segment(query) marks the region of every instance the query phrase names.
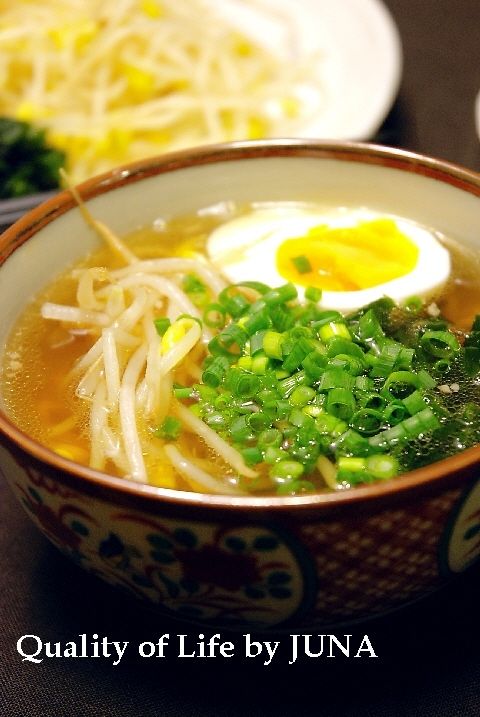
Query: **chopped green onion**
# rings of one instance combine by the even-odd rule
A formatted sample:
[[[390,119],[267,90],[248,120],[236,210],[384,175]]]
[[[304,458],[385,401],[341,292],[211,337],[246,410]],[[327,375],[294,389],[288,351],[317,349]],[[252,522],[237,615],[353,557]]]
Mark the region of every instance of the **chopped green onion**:
[[[344,456],[340,456],[337,463],[338,470],[340,473],[344,471],[353,472],[364,472],[366,469],[366,460],[364,457]]]
[[[292,496],[315,492],[315,488],[314,484],[310,481],[302,480],[292,480],[290,481],[286,481],[277,487],[277,495],[281,496],[286,495]]]
[[[366,458],[366,470],[376,478],[385,480],[393,477],[397,475],[399,471],[399,464],[397,459],[393,455],[373,455]]]
[[[274,446],[270,446],[265,449],[264,454],[264,459],[266,463],[272,465],[280,461],[284,460],[288,460],[289,456],[287,452],[281,448],[278,448]]]
[[[440,358],[448,358],[460,350],[460,344],[454,335],[448,331],[426,331],[421,338],[420,343],[423,349],[433,356]]]
[[[343,420],[349,420],[355,410],[356,406],[355,398],[352,391],[345,388],[332,388],[328,393],[326,403],[326,408],[327,412]]]
[[[240,369],[230,368],[225,377],[225,386],[232,392],[233,396],[245,399],[252,397],[257,393],[260,387],[260,380],[256,375],[248,373]]]
[[[225,375],[227,368],[229,368],[229,360],[223,356],[217,356],[208,366],[203,372],[202,377],[202,381],[207,385],[214,388],[218,387],[221,383]]]
[[[298,255],[300,256],[292,257],[291,261],[298,273],[303,274],[312,272],[312,267],[310,262],[307,256],[303,255]]]
[[[351,335],[346,325],[343,321],[332,321],[321,326],[318,330],[318,334],[321,339],[326,343],[335,337],[342,337],[347,339],[351,339]]]
[[[360,406],[363,408],[375,410],[382,410],[388,402],[384,397],[379,394],[372,391],[368,391],[366,392],[357,394],[357,400]]]
[[[316,303],[320,302],[322,295],[322,289],[310,286],[305,289],[305,298],[309,301]]]
[[[247,465],[254,465],[259,463],[263,461],[263,456],[261,451],[258,447],[253,446],[247,447],[241,450],[241,454],[244,460]]]
[[[221,304],[217,303],[209,303],[205,308],[203,314],[203,320],[206,325],[211,328],[224,328],[226,321],[226,310]]]
[[[314,349],[314,345],[312,341],[306,338],[299,338],[294,344],[282,364],[282,368],[290,373],[297,369],[302,363],[306,356]],[[282,349],[285,350],[285,344]]]
[[[279,382],[278,389],[283,398],[288,398],[293,391],[297,386],[305,384],[308,385],[311,381],[305,372],[302,370],[286,378]]]
[[[349,422],[350,427],[357,431],[362,435],[367,436],[373,435],[381,429],[384,421],[383,414],[377,410],[366,408],[361,408],[353,413]]]
[[[154,318],[154,322],[155,328],[159,336],[163,336],[166,332],[169,327],[170,327],[171,323],[170,319],[167,317]]]
[[[237,318],[243,315],[250,306],[250,302],[241,294],[236,286],[229,286],[219,293],[218,299],[219,303],[223,306],[227,313],[231,315],[233,318]]]
[[[341,313],[335,310],[323,310],[318,313],[317,318],[313,322],[311,327],[317,331],[323,326],[331,322],[340,321],[344,321],[344,318]]]
[[[309,386],[301,385],[295,388],[292,392],[289,399],[292,406],[302,407],[309,403],[313,399],[316,394],[315,390]]]
[[[398,424],[368,439],[371,446],[381,448],[387,448],[406,441],[410,438],[415,438],[419,436],[423,433],[428,433],[440,427],[440,422],[433,412],[430,407],[428,407]]]
[[[275,464],[270,471],[271,478],[276,482],[282,483],[290,480],[299,478],[304,473],[304,466],[300,463],[296,461],[286,460],[282,460]]]
[[[353,356],[363,363],[364,363],[364,353],[361,347],[350,339],[347,339],[341,336],[335,336],[329,341],[327,349],[327,355],[329,358],[334,357],[340,354]]]
[[[262,330],[268,329],[273,325],[268,311],[266,308],[255,312],[255,313],[244,318],[242,327],[249,336],[250,336]]]
[[[394,305],[390,299],[382,299],[345,318],[338,312],[318,308],[321,291],[309,286],[305,292],[306,303],[291,303],[298,293],[293,283],[272,289],[264,285],[247,282],[240,286],[227,286],[216,303],[208,304],[202,313],[205,324],[216,330],[203,365],[202,383],[187,387],[174,384],[173,395],[190,403],[189,409],[226,440],[230,440],[247,465],[266,464],[254,486],[245,481],[247,491],[266,490],[274,484],[279,495],[295,495],[316,489],[308,477],[321,457],[338,462],[337,479],[346,486],[390,478],[414,464],[413,453],[418,453],[415,440],[442,427],[442,440],[457,426],[470,424],[453,401],[432,391],[438,383],[432,376],[451,369],[451,381],[460,382],[462,373],[474,375],[480,371],[480,316],[462,346],[444,320],[426,320],[415,301],[391,314]],[[158,329],[160,334],[168,328],[168,319],[160,319]],[[195,276],[185,284],[193,290],[198,289]],[[258,298],[252,301],[251,295],[256,291]]]
[[[251,372],[252,368],[252,357],[247,355],[248,356],[241,356],[236,363],[236,366],[246,371],[247,371]]]
[[[417,374],[419,385],[419,387],[423,388],[428,389],[434,388],[437,384],[437,383],[427,371],[422,368]]]
[[[396,425],[402,421],[407,417],[408,413],[407,409],[403,402],[392,402],[385,407],[383,414],[384,422],[391,425],[391,426]],[[407,395],[407,400],[409,397]]]
[[[192,274],[186,274],[182,282],[182,286],[185,293],[196,293],[201,292],[206,290],[206,286],[202,283],[196,275]]]
[[[421,391],[416,390],[404,398],[402,402],[411,416],[417,413],[423,410],[428,407],[426,402]]]
[[[267,306],[274,306],[279,304],[283,304],[293,299],[297,298],[297,290],[294,284],[289,283],[275,289],[272,289],[263,295],[263,300]]]
[[[359,334],[362,341],[367,342],[373,340],[377,341],[381,339],[385,336],[383,329],[375,313],[372,309],[370,309],[359,318]]]
[[[396,399],[402,399],[414,391],[420,384],[417,374],[409,371],[395,371],[388,376],[380,393],[389,400]]]
[[[317,380],[323,375],[326,365],[326,360],[325,355],[321,353],[317,348],[306,355],[302,361],[302,365],[305,371],[312,379]]]
[[[215,413],[208,413],[204,418],[205,423],[216,430],[226,428],[228,423],[228,418],[229,418],[226,414],[217,412]]]
[[[253,281],[246,281],[238,283],[234,285],[239,288],[245,287],[244,288],[252,289],[262,295],[266,293],[270,290],[269,286],[261,282]]]
[[[440,427],[440,422],[431,409],[428,406],[427,408],[404,420],[402,423],[408,436],[413,437],[417,437],[421,434],[430,432]]]
[[[354,356],[349,354],[337,354],[336,356],[328,361],[328,366],[335,367],[339,367],[343,369],[351,375],[356,377],[362,373],[365,364]]]
[[[347,373],[339,367],[335,367],[331,368],[327,368],[320,379],[319,387],[319,391],[327,391],[334,388],[344,388],[349,390],[353,389],[355,382],[355,378]]]
[[[262,431],[258,436],[257,443],[258,447],[264,450],[270,447],[274,447],[278,448],[281,444],[283,439],[281,431],[275,428],[270,428]]]
[[[263,355],[256,354],[251,361],[251,371],[255,374],[260,375],[264,375],[270,367],[270,360],[267,356]]]
[[[230,435],[234,442],[241,443],[245,443],[254,438],[254,434],[248,422],[248,416],[242,415],[235,419],[230,426]]]
[[[284,339],[284,335],[274,331],[265,331],[263,338],[263,342],[262,346],[263,350],[267,356],[272,358],[281,360],[283,357],[282,350],[282,346]]]
[[[216,390],[213,388],[201,383],[193,385],[194,390],[197,392],[201,400],[206,403],[213,403],[218,395]]]
[[[344,421],[333,415],[324,413],[315,418],[315,429],[321,434],[329,434],[333,437],[339,436],[347,430],[348,424]]]
[[[355,389],[359,391],[366,392],[371,392],[374,387],[374,381],[369,377],[364,375],[356,376],[355,383]]]
[[[175,386],[173,390],[174,396],[177,398],[182,399],[191,398],[194,393],[194,389],[191,387]]]
[[[299,407],[294,406],[291,411],[289,415],[289,422],[294,426],[298,428],[309,425],[313,425],[313,419],[305,414]],[[284,434],[288,435],[289,431],[288,427],[284,429]],[[292,434],[299,436],[297,431],[292,431]]]
[[[247,418],[248,425],[256,432],[262,431],[266,429],[270,425],[271,421],[270,417],[266,413],[259,411],[250,414]]]
[[[280,305],[269,307],[269,315],[272,322],[272,327],[277,331],[282,332],[287,330],[293,326],[296,319],[293,312],[284,306]]]
[[[356,485],[371,482],[373,478],[366,468],[366,462],[364,458],[349,456],[339,457],[337,467],[336,480],[337,484],[346,483],[344,484]]]
[[[408,311],[414,313],[418,313],[421,309],[423,305],[423,302],[421,298],[417,296],[412,296],[404,302],[404,308]]]
[[[448,373],[451,367],[451,362],[447,359],[439,359],[434,363],[433,367],[434,371],[438,374],[443,374]]]
[[[181,431],[182,425],[180,420],[172,416],[167,416],[164,420],[162,424],[154,431],[154,435],[159,438],[166,440],[173,440],[177,439]]]
[[[231,323],[209,342],[209,351],[215,355],[223,354],[224,355],[239,356],[248,339],[246,332],[237,324]]]
[[[354,456],[365,456],[371,453],[376,449],[370,445],[369,440],[353,429],[349,429],[336,439],[335,448],[337,454],[348,454]]]

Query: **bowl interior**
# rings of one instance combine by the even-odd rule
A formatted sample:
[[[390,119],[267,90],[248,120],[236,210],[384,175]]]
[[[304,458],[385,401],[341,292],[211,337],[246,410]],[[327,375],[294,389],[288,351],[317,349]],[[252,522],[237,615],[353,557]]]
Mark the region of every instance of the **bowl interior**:
[[[334,147],[321,153],[303,151],[294,145],[289,153],[281,152],[281,144],[270,143],[271,152],[233,150],[185,155],[183,160],[173,164],[164,159],[141,164],[143,171],[131,171],[126,182],[127,172],[114,172],[108,182],[87,182],[84,186],[87,195],[103,191],[88,202],[91,213],[122,236],[159,218],[185,214],[225,201],[245,202],[260,201],[311,201],[330,206],[366,207],[403,216],[435,229],[473,248],[480,246],[480,197],[468,191],[448,171],[426,174],[424,167],[400,153],[393,153],[389,161],[388,153],[365,148],[345,153]],[[0,296],[3,318],[0,330],[0,339],[4,341],[14,320],[28,299],[49,282],[58,272],[99,245],[97,237],[86,225],[78,209],[74,207],[38,231],[11,255],[1,269]],[[34,217],[43,211],[36,209]]]
[[[149,160],[85,183],[80,189],[93,215],[119,234],[124,235],[161,217],[165,218],[185,214],[223,202],[313,201],[328,206],[364,207],[405,217],[435,229],[471,248],[480,247],[480,180],[476,175],[452,166],[398,151],[352,144],[320,144],[312,142],[274,141],[265,143],[239,143],[234,146],[218,147]],[[87,225],[68,193],[64,193],[31,213],[3,235],[0,247],[7,256],[0,270],[0,301],[3,316],[0,326],[0,339],[4,344],[13,323],[27,301],[68,265],[79,259],[98,245],[97,236]]]

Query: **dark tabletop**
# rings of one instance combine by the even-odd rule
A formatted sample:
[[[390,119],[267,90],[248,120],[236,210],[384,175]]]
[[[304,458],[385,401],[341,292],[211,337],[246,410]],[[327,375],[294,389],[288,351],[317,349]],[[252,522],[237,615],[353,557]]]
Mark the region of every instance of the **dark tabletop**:
[[[130,599],[123,597],[69,563],[34,529],[3,482],[0,487],[0,717],[146,717],[165,715],[174,717],[261,716],[289,717],[295,715],[331,717],[480,717],[480,585],[478,566],[459,578],[443,591],[400,613],[338,633],[350,632],[357,643],[367,633],[378,658],[320,660],[304,658],[289,666],[288,642],[282,638],[278,655],[269,667],[256,660],[238,656],[228,659],[143,659],[127,651],[117,667],[108,659],[46,659],[40,665],[22,662],[16,650],[17,639],[26,634],[39,635],[43,641],[64,642],[95,634],[135,645],[165,633],[186,633],[193,641],[200,629],[165,621]],[[404,75],[398,99],[376,140],[433,155],[480,171],[480,144],[475,134],[473,108],[475,95],[480,86],[480,0],[385,0],[399,26],[404,52]],[[240,636],[230,638],[242,645]]]

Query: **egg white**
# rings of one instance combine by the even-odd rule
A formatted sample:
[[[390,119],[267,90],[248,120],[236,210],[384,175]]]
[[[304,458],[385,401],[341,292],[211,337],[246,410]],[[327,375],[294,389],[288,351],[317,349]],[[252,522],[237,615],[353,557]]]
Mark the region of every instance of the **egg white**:
[[[369,288],[353,291],[323,291],[320,303],[325,308],[348,312],[359,308],[386,295],[399,303],[413,296],[420,296],[426,300],[439,293],[449,277],[451,268],[450,255],[431,231],[404,218],[365,209],[352,209],[343,208],[333,211],[323,211],[307,206],[286,204],[273,207],[259,208],[246,215],[231,220],[214,230],[207,240],[207,252],[210,260],[232,284],[247,281],[260,281],[274,287],[284,284],[287,280],[277,271],[275,258],[278,249],[285,240],[305,235],[309,229],[323,224],[331,228],[352,227],[362,222],[388,218],[394,220],[399,230],[417,246],[419,252],[416,266],[405,275]],[[296,284],[300,300],[304,298],[305,287]]]

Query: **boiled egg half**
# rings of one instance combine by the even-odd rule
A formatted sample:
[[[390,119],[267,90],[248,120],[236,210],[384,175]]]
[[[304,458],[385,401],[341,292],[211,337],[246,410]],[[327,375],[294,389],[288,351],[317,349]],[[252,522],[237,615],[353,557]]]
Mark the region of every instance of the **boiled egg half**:
[[[207,250],[210,260],[230,282],[260,281],[273,287],[289,282],[295,284],[302,300],[306,287],[313,286],[322,290],[321,305],[326,308],[349,312],[387,295],[400,303],[415,295],[426,299],[439,293],[450,276],[450,255],[432,231],[406,219],[365,209],[341,209],[328,211],[308,206],[287,204],[273,207],[260,207],[227,222],[214,230],[207,240]]]

